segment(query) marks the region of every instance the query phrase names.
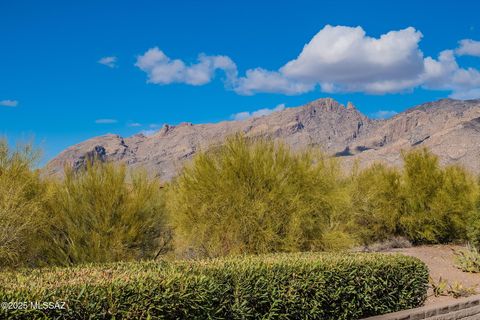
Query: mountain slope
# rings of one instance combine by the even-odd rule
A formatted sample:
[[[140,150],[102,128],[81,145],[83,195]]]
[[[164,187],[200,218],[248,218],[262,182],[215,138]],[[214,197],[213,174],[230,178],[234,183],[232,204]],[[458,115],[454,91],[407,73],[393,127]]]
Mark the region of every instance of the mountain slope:
[[[401,165],[401,150],[408,150],[412,148],[425,147],[438,155],[442,164],[459,164],[474,172],[480,173],[480,100],[473,100],[463,101],[448,99],[444,99],[424,104],[410,109],[397,115],[390,119],[382,121],[380,125],[370,132],[368,136],[354,141],[358,145],[362,145],[373,148],[354,157],[361,165],[366,166],[376,161],[380,161],[394,165]]]
[[[295,150],[311,146],[319,147],[329,154],[342,158],[347,165],[358,159],[363,167],[377,160],[396,165],[401,163],[400,150],[424,146],[429,148],[440,157],[442,163],[459,163],[476,172],[480,172],[480,161],[477,161],[480,151],[480,100],[462,101],[447,99],[421,105],[401,113],[388,120],[373,120],[363,115],[350,103],[345,107],[331,98],[317,100],[300,107],[286,109],[266,116],[238,121],[225,121],[220,123],[195,125],[188,123],[183,123],[177,126],[164,125],[161,130],[150,136],[140,134],[125,138],[115,135],[107,135],[93,138],[65,150],[47,164],[43,171],[49,175],[61,175],[65,164],[81,168],[89,157],[97,156],[101,159],[126,163],[130,167],[142,167],[165,180],[171,179],[180,169],[187,160],[192,158],[195,153],[213,144],[221,143],[226,136],[242,131],[247,137],[267,137],[287,143]]]

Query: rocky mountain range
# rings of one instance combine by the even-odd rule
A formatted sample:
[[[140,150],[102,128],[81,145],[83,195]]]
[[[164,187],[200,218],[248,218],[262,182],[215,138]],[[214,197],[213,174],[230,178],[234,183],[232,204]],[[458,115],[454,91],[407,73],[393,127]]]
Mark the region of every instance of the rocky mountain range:
[[[416,106],[385,120],[377,120],[369,118],[357,110],[353,104],[349,103],[345,106],[330,98],[315,100],[303,106],[290,108],[260,117],[209,124],[198,124],[184,123],[174,126],[166,124],[154,134],[148,136],[140,134],[125,138],[118,135],[110,134],[93,138],[68,148],[48,163],[43,170],[47,175],[62,176],[64,165],[70,165],[76,168],[83,167],[88,159],[95,157],[105,161],[121,162],[132,168],[141,167],[164,180],[169,180],[177,174],[184,164],[200,150],[204,150],[213,144],[219,144],[228,136],[241,131],[248,137],[266,137],[285,142],[294,150],[299,150],[310,146],[319,147],[332,156],[339,157],[345,165],[351,165],[356,159],[361,166],[367,166],[377,160],[391,165],[401,165],[401,151],[425,146],[440,157],[441,164],[459,164],[476,173],[480,173],[480,100],[459,100],[445,99]]]

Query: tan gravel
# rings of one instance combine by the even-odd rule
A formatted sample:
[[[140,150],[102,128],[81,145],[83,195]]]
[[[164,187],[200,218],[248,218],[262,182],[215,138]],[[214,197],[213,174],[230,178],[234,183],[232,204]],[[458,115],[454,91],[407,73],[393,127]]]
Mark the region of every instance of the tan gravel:
[[[431,246],[421,246],[408,248],[394,249],[390,249],[389,252],[393,252],[400,253],[418,258],[428,265],[431,277],[437,282],[440,278],[445,279],[450,283],[458,282],[467,287],[474,287],[480,294],[480,273],[470,273],[464,272],[454,266],[454,250],[460,250],[465,248],[457,245],[433,245]],[[434,297],[430,288],[429,291],[429,297],[427,300],[426,305],[430,305],[442,302],[456,300],[452,296],[446,296]]]

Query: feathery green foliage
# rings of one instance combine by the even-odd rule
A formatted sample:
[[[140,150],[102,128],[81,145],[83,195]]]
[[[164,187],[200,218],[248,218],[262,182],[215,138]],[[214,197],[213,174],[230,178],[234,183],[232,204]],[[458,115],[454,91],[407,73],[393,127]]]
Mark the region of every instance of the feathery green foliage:
[[[435,242],[438,238],[437,232],[441,222],[433,213],[432,206],[443,183],[443,176],[442,171],[439,166],[437,157],[423,149],[419,151],[412,151],[403,155],[404,163],[402,179],[402,194],[403,200],[401,206],[401,225],[406,235],[415,243],[428,242]]]
[[[239,134],[228,139],[225,144],[213,150],[201,153],[196,157],[191,165],[186,167],[170,187],[167,204],[175,231],[177,249],[211,257],[232,254],[317,250],[345,245],[334,243],[338,238],[329,236],[329,232],[341,233],[349,202],[338,164],[334,161],[311,151],[293,154],[284,144],[278,144],[265,140],[250,141]],[[342,234],[344,238],[350,239],[347,234]]]
[[[88,262],[104,262],[153,258],[172,249],[172,228],[176,253],[189,257],[213,257],[233,254],[333,250],[346,249],[359,242],[365,245],[398,237],[404,237],[416,244],[467,241],[478,247],[480,242],[480,198],[478,185],[472,175],[460,167],[453,166],[441,167],[436,156],[424,149],[404,153],[404,168],[396,169],[378,164],[359,172],[344,175],[337,161],[313,150],[293,153],[283,144],[265,140],[250,140],[240,135],[228,138],[225,144],[200,153],[164,191],[157,180],[149,178],[145,173],[129,173],[125,166],[95,161],[77,173],[67,168],[64,180],[50,181],[42,179],[32,167],[36,154],[29,145],[11,152],[4,140],[0,144],[0,266],[60,264],[67,265]]]
[[[403,198],[400,216],[400,223],[406,236],[414,243],[443,243],[465,238],[466,230],[465,222],[474,206],[475,195],[477,191],[473,179],[462,168],[451,166],[443,169],[439,166],[437,157],[423,149],[419,151],[412,151],[404,155],[404,161],[402,193]]]
[[[476,208],[478,209],[473,210],[469,216],[467,222],[467,239],[471,245],[475,247],[476,248],[480,249],[480,209]]]
[[[276,255],[239,257],[199,261],[147,262],[81,266],[70,268],[50,268],[39,270],[22,270],[13,274],[8,272],[0,273],[0,301],[7,302],[28,301],[65,302],[65,309],[53,309],[35,310],[31,308],[12,310],[0,309],[0,317],[4,319],[222,319],[300,319],[351,320],[420,306],[426,297],[428,282],[428,270],[425,264],[415,258],[398,255],[363,254],[278,254]]]
[[[28,144],[18,146],[16,150],[11,151],[6,140],[0,138],[0,266],[32,265],[36,261],[41,229],[45,226],[46,219],[44,209],[44,202],[48,194],[47,185],[40,178],[38,173],[32,168],[38,156],[37,152]]]
[[[475,208],[471,212],[467,220],[467,238],[470,244],[475,248],[480,249],[480,193],[477,192],[475,202]],[[480,180],[477,180],[477,184],[480,184]]]
[[[363,244],[368,244],[397,236],[407,237],[410,241],[416,244],[429,243],[444,243],[467,239],[467,222],[470,218],[473,225],[480,225],[474,223],[475,217],[475,203],[478,192],[478,187],[470,174],[460,167],[456,166],[441,167],[438,162],[438,158],[425,149],[411,151],[403,154],[404,166],[400,171],[380,164],[376,164],[362,171],[353,177],[352,198],[352,217],[350,229],[360,239]],[[473,238],[476,229],[470,228],[470,234]]]
[[[378,241],[383,241],[394,237],[399,234],[399,224],[401,201],[401,173],[396,169],[387,167],[381,164],[374,164],[373,166],[362,171],[352,180],[352,205],[351,218],[353,223],[352,232],[361,240],[362,244],[369,244]]]
[[[164,198],[159,182],[154,179],[149,179],[145,173],[139,172],[128,174],[125,166],[96,161],[84,170],[77,172],[67,169],[63,180],[56,183],[54,196],[49,203],[49,212],[51,220],[51,250],[48,254],[54,263],[67,264],[73,264],[91,262],[110,262],[115,261],[153,258],[167,242],[169,236],[164,213]]]

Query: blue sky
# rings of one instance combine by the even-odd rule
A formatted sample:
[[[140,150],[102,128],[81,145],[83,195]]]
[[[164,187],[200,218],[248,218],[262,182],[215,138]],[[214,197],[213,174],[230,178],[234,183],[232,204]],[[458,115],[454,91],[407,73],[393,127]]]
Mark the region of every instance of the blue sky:
[[[293,107],[321,97],[332,97],[343,103],[351,101],[366,115],[388,115],[420,103],[447,97],[480,98],[480,22],[478,15],[480,4],[475,1],[330,1],[150,1],[142,0],[42,1],[2,0],[0,7],[0,135],[6,135],[11,142],[34,137],[36,143],[44,148],[44,162],[66,147],[97,135],[112,133],[128,136],[144,130],[153,130],[164,123],[175,124],[184,121],[196,123],[215,122],[232,119],[238,112],[243,117],[260,109],[272,109],[279,105]]]

